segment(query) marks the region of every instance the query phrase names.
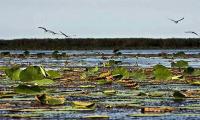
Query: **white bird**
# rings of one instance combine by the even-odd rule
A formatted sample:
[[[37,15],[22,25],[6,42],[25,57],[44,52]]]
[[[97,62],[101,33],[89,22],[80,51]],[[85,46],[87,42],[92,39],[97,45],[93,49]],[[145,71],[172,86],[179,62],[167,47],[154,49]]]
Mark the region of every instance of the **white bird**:
[[[65,36],[66,38],[71,37],[69,36],[64,33],[60,31],[61,35]]]
[[[174,20],[169,18],[169,20],[173,21],[176,25],[177,24],[181,21],[184,20],[184,17],[178,20]]]
[[[197,36],[199,36],[199,34],[193,31],[186,31],[185,33],[193,34]]]
[[[48,32],[48,30],[46,28],[42,27],[37,27],[39,28],[43,30],[45,31],[43,32]]]

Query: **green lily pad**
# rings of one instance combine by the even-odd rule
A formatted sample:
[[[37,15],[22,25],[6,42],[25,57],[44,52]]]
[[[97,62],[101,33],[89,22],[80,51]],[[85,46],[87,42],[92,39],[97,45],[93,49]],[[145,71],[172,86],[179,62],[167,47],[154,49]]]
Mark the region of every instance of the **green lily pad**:
[[[95,88],[97,86],[93,85],[82,85],[78,87],[82,88]]]
[[[90,108],[95,106],[95,103],[91,102],[83,101],[72,101],[72,105],[73,103],[74,107],[83,108]]]
[[[112,82],[112,80],[111,80],[101,79],[103,80],[98,80],[97,83],[99,85],[111,84]]]
[[[43,68],[39,66],[30,66],[28,67],[22,71],[21,70],[20,76],[19,76],[21,81],[26,82],[30,82],[31,81],[45,79],[43,78],[47,77],[47,75],[44,69],[45,68]]]
[[[200,86],[200,81],[196,81],[194,82],[193,82],[190,84]]]
[[[183,68],[187,68],[189,66],[188,62],[183,60],[178,60],[180,61],[175,62],[171,65],[172,67]]]
[[[48,79],[44,79],[40,80],[35,80],[30,82],[36,85],[41,86],[51,85],[56,82],[52,81],[54,80]]]
[[[19,80],[20,78],[19,79],[20,73],[21,71],[19,66],[13,66],[12,68],[8,69],[5,70],[6,75],[12,80]]]
[[[179,91],[175,91],[173,94],[173,96],[177,99],[186,98],[186,95]]]
[[[44,94],[40,95],[38,95],[36,96],[36,100],[40,102],[41,104],[50,105],[61,105],[65,103],[65,98],[62,96],[57,97],[51,96]]]
[[[15,89],[14,87],[14,91],[17,93],[24,94],[41,94],[44,89],[40,88],[39,86],[29,85],[19,84],[21,85],[18,85]]]
[[[126,79],[124,78],[129,78],[130,73],[129,72],[126,68],[120,67],[116,67],[112,72],[113,77],[115,75],[121,75],[122,77],[122,78]]]
[[[52,79],[62,78],[61,77],[61,75],[58,71],[50,70],[48,72],[47,70],[48,77]]]
[[[170,80],[172,75],[171,71],[169,70],[164,66],[160,65],[156,65],[155,67],[154,65],[154,69],[153,74],[156,80]]]
[[[138,80],[145,80],[146,78],[146,76],[143,70],[138,70],[130,73],[130,78],[132,78]]]
[[[84,116],[83,119],[89,119],[94,120],[92,119],[104,120],[108,120],[110,117],[106,115],[93,115],[89,116]]]
[[[118,91],[112,90],[105,90],[102,92],[106,95],[115,95],[117,92]]]

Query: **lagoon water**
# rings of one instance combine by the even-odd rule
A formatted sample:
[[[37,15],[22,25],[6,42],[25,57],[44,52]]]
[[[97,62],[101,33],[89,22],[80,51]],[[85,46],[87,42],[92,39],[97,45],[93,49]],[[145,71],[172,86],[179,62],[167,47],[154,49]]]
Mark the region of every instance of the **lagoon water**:
[[[186,53],[187,54],[198,54],[200,53],[200,49],[186,50],[188,49],[182,50],[175,50],[169,49],[171,50],[122,50],[120,51],[124,56],[112,57],[108,57],[108,59],[104,59],[103,60],[101,56],[97,56],[95,55],[104,54],[113,54],[112,50],[72,50],[58,51],[61,53],[65,53],[68,55],[77,55],[76,57],[72,56],[66,58],[60,59],[50,58],[46,57],[42,58],[36,58],[32,57],[26,58],[20,59],[22,58],[0,58],[0,65],[5,65],[9,63],[26,64],[41,65],[41,64],[45,66],[45,67],[49,67],[53,68],[55,66],[60,68],[61,67],[65,65],[65,66],[72,67],[84,67],[101,66],[103,62],[107,61],[111,59],[119,61],[123,61],[122,62],[121,66],[134,66],[137,64],[141,67],[151,67],[159,63],[166,66],[166,67],[170,67],[172,59],[169,59],[158,57],[137,57],[139,58],[125,56],[127,54],[153,54],[166,53],[171,54],[176,53],[182,51]],[[179,60],[183,60],[188,61],[190,66],[195,67],[200,67],[200,59],[198,58],[188,58],[184,59],[176,58],[178,59],[173,59],[175,61]],[[53,51],[49,50],[30,50],[30,54],[44,53],[48,55],[52,54]],[[24,51],[20,50],[1,50],[0,52],[9,52],[12,54],[23,54]],[[64,63],[68,62],[68,64]]]

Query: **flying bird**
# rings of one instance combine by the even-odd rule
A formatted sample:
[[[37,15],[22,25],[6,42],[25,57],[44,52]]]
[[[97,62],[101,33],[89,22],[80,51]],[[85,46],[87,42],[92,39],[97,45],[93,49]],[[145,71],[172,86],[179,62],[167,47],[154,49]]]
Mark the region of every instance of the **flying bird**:
[[[193,34],[197,36],[199,36],[199,34],[193,31],[186,31],[185,33]]]
[[[68,38],[69,37],[71,36],[69,36],[64,33],[60,31],[61,35],[62,35]]]
[[[174,20],[169,18],[169,20],[170,20],[176,24],[177,24],[181,21],[184,20],[184,17],[178,20]]]
[[[48,30],[46,31],[54,35],[59,34],[55,32],[50,30]]]
[[[42,27],[37,27],[40,29],[44,30],[44,32],[48,32],[48,30],[46,28]]]

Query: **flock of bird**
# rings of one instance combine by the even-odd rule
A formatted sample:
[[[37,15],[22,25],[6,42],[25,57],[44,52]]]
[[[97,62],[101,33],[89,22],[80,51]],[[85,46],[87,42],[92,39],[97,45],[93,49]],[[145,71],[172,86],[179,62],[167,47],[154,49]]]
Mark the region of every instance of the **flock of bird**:
[[[61,31],[58,32],[60,33],[55,32],[44,27],[37,27],[40,29],[44,30],[44,32],[49,33],[53,35],[62,35],[66,37],[67,38],[72,37],[66,34]],[[73,36],[75,36],[74,34]]]
[[[170,19],[168,20],[170,20],[176,24],[177,24],[185,19],[184,17],[178,20]],[[199,36],[199,34],[193,31],[187,31],[184,33],[193,34],[197,36]]]
[[[62,35],[66,37],[67,38],[72,37],[66,34],[61,31],[58,32],[60,33],[57,33],[51,30],[46,29],[48,28],[42,27],[37,27],[40,29],[44,30],[44,32],[51,33],[53,35]],[[171,19],[169,17],[169,20],[175,23],[176,24],[177,24],[185,19],[184,17],[182,18],[177,20]],[[185,33],[189,34],[193,34],[194,35],[199,36],[199,34],[193,31],[185,31]],[[71,36],[75,36],[77,35],[73,35]]]

